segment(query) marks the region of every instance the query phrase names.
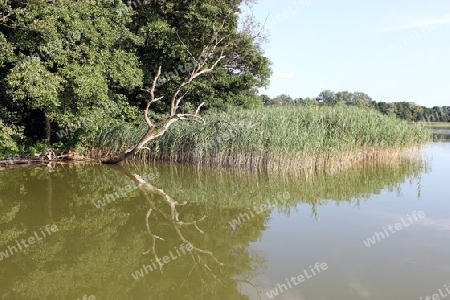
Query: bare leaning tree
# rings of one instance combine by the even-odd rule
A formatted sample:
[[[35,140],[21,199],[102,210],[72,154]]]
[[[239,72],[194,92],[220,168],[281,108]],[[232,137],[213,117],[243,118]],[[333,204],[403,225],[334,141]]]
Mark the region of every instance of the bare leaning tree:
[[[190,51],[189,53],[194,63],[192,70],[185,80],[178,86],[171,98],[169,115],[164,119],[156,123],[149,117],[149,111],[153,103],[154,103],[164,98],[155,96],[157,83],[161,75],[162,70],[162,66],[160,65],[153,80],[152,87],[141,90],[147,92],[149,96],[146,107],[144,111],[144,118],[148,127],[147,131],[144,135],[136,144],[114,158],[103,161],[106,164],[116,164],[130,157],[138,151],[144,148],[147,143],[163,135],[168,130],[171,125],[180,120],[196,119],[204,122],[199,115],[200,110],[204,103],[201,103],[194,112],[188,114],[178,113],[179,108],[184,98],[188,94],[187,88],[195,79],[204,74],[212,72],[226,56],[226,52],[234,42],[238,42],[229,36],[219,37],[219,32],[215,30],[210,40],[202,49],[196,58]]]

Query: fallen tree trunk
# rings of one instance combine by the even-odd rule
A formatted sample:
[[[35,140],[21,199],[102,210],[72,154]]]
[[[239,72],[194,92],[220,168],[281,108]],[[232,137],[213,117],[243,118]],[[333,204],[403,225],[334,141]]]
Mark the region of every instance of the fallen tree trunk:
[[[117,156],[111,159],[103,161],[104,164],[117,164],[125,160],[133,155],[141,149],[145,148],[145,146],[149,141],[153,140],[162,135],[167,131],[172,124],[179,120],[194,118],[198,117],[198,113],[203,105],[203,102],[197,109],[196,114],[177,114],[173,116],[162,121],[160,125],[156,126],[150,127],[146,134],[142,137],[138,143]]]

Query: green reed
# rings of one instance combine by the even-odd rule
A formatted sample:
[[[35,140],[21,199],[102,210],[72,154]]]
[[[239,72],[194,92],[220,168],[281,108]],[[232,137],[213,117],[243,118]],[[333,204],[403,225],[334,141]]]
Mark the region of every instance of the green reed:
[[[343,165],[350,165],[354,155],[363,153],[364,159],[388,159],[404,150],[420,145],[429,139],[429,133],[422,125],[409,123],[392,117],[385,116],[373,110],[353,107],[315,107],[309,106],[285,107],[267,107],[250,110],[233,110],[226,113],[222,112],[209,113],[203,116],[206,124],[194,121],[176,123],[160,138],[149,144],[149,149],[143,150],[135,158],[142,160],[164,160],[174,162],[186,162],[201,165],[217,165],[248,168],[268,171],[297,170],[308,174]],[[105,129],[95,137],[94,145],[111,153],[119,151],[136,142],[146,129],[129,127],[125,127]]]

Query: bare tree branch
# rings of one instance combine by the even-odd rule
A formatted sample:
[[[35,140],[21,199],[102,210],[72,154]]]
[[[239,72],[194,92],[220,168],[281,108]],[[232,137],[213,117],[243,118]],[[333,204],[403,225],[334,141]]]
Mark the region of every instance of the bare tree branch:
[[[164,240],[159,237],[153,234],[152,233],[149,224],[149,219],[153,210],[154,209],[150,208],[146,216],[146,224],[147,230],[151,238],[152,244],[152,245],[149,251],[145,252],[144,255],[150,252],[152,253],[155,260],[158,264],[159,269],[162,273],[162,266],[160,263],[160,261],[156,251],[156,240],[157,238],[162,240]]]
[[[151,104],[158,101],[164,97],[156,98],[155,97],[155,91],[157,82],[161,74],[162,68],[162,66],[160,65],[156,74],[154,78],[152,86],[149,92],[150,94],[150,98],[148,102],[147,103],[146,108],[144,113],[144,117],[147,124],[149,128],[150,129],[154,128],[154,126],[150,119],[149,120],[148,114]]]
[[[177,112],[181,102],[187,94],[189,90],[185,90],[188,85],[192,83],[195,79],[204,74],[212,72],[226,56],[225,53],[235,40],[230,39],[227,43],[225,42],[230,36],[219,37],[219,33],[214,26],[214,32],[210,38],[209,44],[205,44],[198,57],[193,59],[196,62],[191,72],[188,76],[178,87],[172,96],[170,103],[170,109],[169,116],[155,125],[149,117],[149,111],[153,103],[163,98],[162,97],[156,98],[155,93],[157,82],[161,75],[162,66],[160,65],[157,71],[150,89],[144,90],[150,94],[150,98],[147,102],[144,113],[144,118],[147,125],[148,129],[144,136],[139,140],[137,144],[129,148],[114,158],[103,161],[103,163],[110,164],[117,164],[131,156],[144,147],[150,141],[162,136],[169,128],[173,124],[179,120],[186,120],[193,119],[205,122],[199,115],[201,107],[203,107],[204,103],[200,104],[195,111],[189,114],[182,114]],[[220,24],[222,29],[225,24],[225,20]],[[179,38],[182,44],[187,48],[183,41]],[[192,57],[193,55],[188,48],[188,52]]]
[[[150,250],[155,257],[155,259],[158,258],[155,247],[156,239],[162,239],[151,232],[149,224],[149,219],[153,210],[160,212],[162,210],[157,209],[155,203],[149,200],[146,194],[146,190],[162,197],[169,206],[171,211],[170,216],[162,212],[161,215],[171,222],[178,236],[180,237],[181,241],[192,246],[192,252],[196,252],[198,259],[204,262],[202,258],[198,254],[199,253],[210,256],[218,265],[223,266],[225,265],[218,259],[217,259],[211,251],[208,251],[195,246],[192,242],[185,238],[180,228],[182,226],[194,226],[199,232],[203,234],[203,231],[198,227],[197,223],[205,219],[205,216],[197,221],[187,222],[179,220],[179,214],[177,210],[177,205],[185,205],[187,202],[180,203],[176,201],[166,193],[163,189],[157,188],[143,179],[142,177],[123,168],[120,169],[134,181],[139,184],[139,188],[142,190],[151,206],[146,215],[146,224],[147,230],[151,237],[152,241],[152,246]]]
[[[203,68],[207,61],[207,57],[202,61],[200,57],[197,66],[192,72],[188,79],[187,79],[182,83],[174,94],[172,99],[171,106],[171,116],[175,115],[180,103],[184,96],[179,96],[184,87],[188,85],[194,80],[201,75],[212,72],[217,66],[225,57],[224,52],[230,45],[225,45],[221,50],[219,56],[213,64],[209,68],[203,69]],[[216,44],[212,50],[214,51],[217,47]],[[206,53],[205,51],[201,53]]]
[[[0,22],[2,22],[6,20],[6,19],[12,15],[13,15],[13,12],[9,12],[9,13],[5,15],[1,18],[0,17]]]
[[[177,31],[176,34],[179,40],[186,49],[191,58],[197,63],[195,56],[193,55],[189,49],[189,48],[182,40]]]

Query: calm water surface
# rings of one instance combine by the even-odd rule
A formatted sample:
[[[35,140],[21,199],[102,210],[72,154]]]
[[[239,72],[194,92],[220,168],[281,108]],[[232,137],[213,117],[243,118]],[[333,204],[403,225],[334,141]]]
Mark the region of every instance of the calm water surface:
[[[450,293],[445,290],[450,284],[450,141],[442,139],[431,143],[423,149],[423,162],[404,161],[392,166],[374,166],[330,176],[319,176],[309,180],[299,177],[271,176],[229,171],[209,171],[186,167],[127,165],[116,167],[85,165],[17,169],[0,172],[0,299],[84,299],[177,299],[301,299],[310,300],[333,299],[419,299],[436,294],[443,300]],[[138,174],[148,181],[147,189],[138,189]]]

